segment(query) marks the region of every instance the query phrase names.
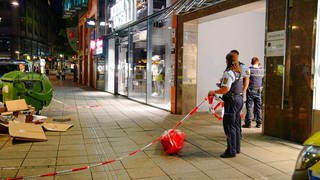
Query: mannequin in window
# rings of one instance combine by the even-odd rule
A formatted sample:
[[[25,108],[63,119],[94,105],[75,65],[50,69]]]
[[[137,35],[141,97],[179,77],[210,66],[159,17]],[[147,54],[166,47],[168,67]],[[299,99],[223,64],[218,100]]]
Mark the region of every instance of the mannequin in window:
[[[152,96],[158,96],[162,95],[162,87],[163,75],[164,65],[163,60],[160,60],[160,56],[158,55],[156,55],[152,57],[152,64],[151,68],[152,76],[153,87],[154,87],[152,90]]]

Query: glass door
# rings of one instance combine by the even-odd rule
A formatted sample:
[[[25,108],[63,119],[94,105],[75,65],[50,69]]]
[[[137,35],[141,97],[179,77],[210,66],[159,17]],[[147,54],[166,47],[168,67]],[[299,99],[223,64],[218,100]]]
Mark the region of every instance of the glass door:
[[[129,57],[129,45],[128,30],[119,33],[119,43],[117,49],[118,47],[118,92],[120,95],[124,95],[127,96],[128,94],[128,83],[129,69],[128,71],[129,65],[129,61],[128,63]]]
[[[129,97],[138,101],[142,102],[146,102],[146,89],[147,81],[146,83],[147,75],[147,22],[143,22],[133,27],[132,28],[130,33],[132,37],[132,46],[130,49],[130,54],[131,58],[129,66]]]

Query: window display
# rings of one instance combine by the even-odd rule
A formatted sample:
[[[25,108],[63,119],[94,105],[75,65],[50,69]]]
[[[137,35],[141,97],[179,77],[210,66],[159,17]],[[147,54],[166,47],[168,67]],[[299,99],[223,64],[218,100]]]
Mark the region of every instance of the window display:
[[[136,0],[136,7],[137,11],[136,16],[137,16],[137,20],[141,19],[147,16],[148,14],[148,0]]]
[[[144,22],[132,28],[131,35],[132,33],[132,60],[130,63],[130,67],[129,71],[130,75],[129,86],[129,97],[130,97],[137,100],[142,102],[146,102],[146,87],[147,71],[146,73],[147,63],[147,24],[148,23]]]
[[[152,37],[150,41],[151,45],[152,57],[150,62],[151,64],[151,71],[150,78],[151,83],[147,83],[151,85],[151,91],[149,92],[147,102],[156,106],[166,109],[170,109],[171,103],[171,62],[172,64],[171,57],[171,28],[169,28],[171,23],[170,18],[166,23],[160,22],[153,21],[152,25],[151,32],[151,37]]]

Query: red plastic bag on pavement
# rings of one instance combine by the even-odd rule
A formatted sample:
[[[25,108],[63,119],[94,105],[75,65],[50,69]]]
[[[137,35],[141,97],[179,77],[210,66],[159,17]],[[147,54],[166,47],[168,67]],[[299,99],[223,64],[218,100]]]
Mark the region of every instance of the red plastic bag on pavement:
[[[184,132],[183,132],[179,130],[171,129],[169,130],[164,132],[161,137],[161,143],[163,148],[166,153],[172,155],[170,154],[174,154],[178,153],[183,147],[183,144],[186,136]]]

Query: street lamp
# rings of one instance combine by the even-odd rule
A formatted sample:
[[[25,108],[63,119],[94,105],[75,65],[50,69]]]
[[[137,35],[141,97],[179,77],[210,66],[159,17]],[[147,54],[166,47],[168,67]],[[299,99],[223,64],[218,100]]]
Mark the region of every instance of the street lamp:
[[[17,53],[18,61],[20,58],[20,51],[15,51],[16,55]]]
[[[13,1],[10,3],[14,6],[19,6],[19,3],[17,1]]]

